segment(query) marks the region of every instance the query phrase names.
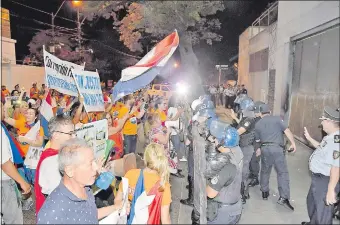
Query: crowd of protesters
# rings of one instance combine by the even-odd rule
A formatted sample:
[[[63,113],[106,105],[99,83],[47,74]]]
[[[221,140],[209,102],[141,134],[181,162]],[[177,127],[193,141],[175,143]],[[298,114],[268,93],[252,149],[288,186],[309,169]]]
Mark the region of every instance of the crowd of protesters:
[[[149,192],[162,193],[160,221],[164,224],[171,224],[170,215],[171,194],[169,180],[170,175],[179,178],[183,178],[178,161],[186,161],[183,142],[180,129],[180,118],[184,110],[178,106],[176,95],[169,99],[158,97],[151,98],[147,93],[147,88],[126,96],[117,102],[112,103],[110,91],[103,88],[103,95],[105,106],[105,112],[87,113],[84,109],[84,100],[81,96],[75,97],[66,95],[53,90],[49,90],[43,83],[39,89],[37,83],[33,83],[29,91],[16,85],[14,91],[9,91],[6,86],[2,86],[1,98],[2,104],[1,116],[2,122],[2,146],[1,150],[2,178],[1,190],[7,195],[1,200],[2,208],[1,213],[2,221],[6,224],[23,224],[23,210],[36,210],[37,223],[94,223],[122,207],[122,189],[121,184],[117,193],[114,197],[115,201],[107,201],[106,205],[99,207],[90,187],[103,170],[103,161],[94,159],[94,153],[84,140],[77,138],[75,130],[85,124],[100,120],[107,120],[108,126],[108,139],[115,141],[114,150],[110,156],[109,161],[117,160],[130,153],[137,153],[145,163],[145,169],[140,168],[131,170],[125,175],[129,180],[129,201],[133,198],[134,186],[143,173],[145,184],[145,190]],[[49,121],[47,132],[41,125],[40,108],[47,95],[51,96],[54,117]],[[33,150],[39,155],[37,160],[27,165],[28,159]],[[33,209],[34,202],[34,198],[37,206]],[[115,191],[109,191],[111,195]]]

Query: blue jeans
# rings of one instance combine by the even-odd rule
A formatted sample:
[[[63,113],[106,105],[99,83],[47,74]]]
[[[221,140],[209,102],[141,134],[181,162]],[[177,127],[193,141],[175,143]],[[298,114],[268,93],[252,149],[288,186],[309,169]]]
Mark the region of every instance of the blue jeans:
[[[171,138],[171,141],[175,150],[178,155],[178,158],[180,158],[184,156],[183,149],[184,151],[184,146],[182,146],[182,143],[181,143],[179,135],[173,135],[169,138]]]
[[[136,152],[137,136],[138,135],[124,135],[124,155],[131,153],[135,153]]]

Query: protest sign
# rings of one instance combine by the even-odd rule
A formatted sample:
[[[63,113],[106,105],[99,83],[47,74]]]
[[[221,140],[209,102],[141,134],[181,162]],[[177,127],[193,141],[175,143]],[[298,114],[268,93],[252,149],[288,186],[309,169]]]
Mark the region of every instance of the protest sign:
[[[36,147],[30,146],[26,156],[25,159],[24,163],[26,167],[32,169],[36,169],[38,163],[41,155],[44,148],[42,147]],[[39,121],[26,133],[25,137],[31,140],[36,140],[37,136],[38,137],[40,130],[40,121]]]
[[[7,96],[9,97],[5,97],[5,101],[8,102],[12,102],[10,103],[17,101],[19,98],[19,96]]]
[[[104,105],[104,101],[102,92],[101,87],[100,80],[99,76],[97,72],[93,72],[74,69],[72,70],[75,81],[78,88],[79,92],[84,99],[84,105],[86,112],[96,112],[103,111],[105,110]]]
[[[80,138],[85,140],[92,149],[93,147],[94,153],[96,158],[103,157],[105,153],[106,145],[106,141],[108,138],[108,124],[106,119],[102,120],[101,120],[86,124],[84,124],[79,128],[75,130],[76,132],[76,136]]]
[[[78,96],[78,90],[73,77],[72,69],[84,70],[84,66],[81,66],[70,62],[64,61],[49,53],[44,49],[43,52],[44,58],[44,62],[46,78],[47,85],[50,89],[54,89],[61,93],[73,96]]]

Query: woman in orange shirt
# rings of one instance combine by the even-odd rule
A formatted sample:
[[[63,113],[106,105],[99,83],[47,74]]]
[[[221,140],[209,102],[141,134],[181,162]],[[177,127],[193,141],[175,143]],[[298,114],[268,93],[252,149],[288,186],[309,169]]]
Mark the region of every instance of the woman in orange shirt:
[[[125,122],[129,117],[129,114],[127,114],[120,120],[113,115],[109,113],[106,113],[105,117],[108,121],[108,133],[109,131],[108,137],[109,135],[108,139],[113,140],[115,143],[114,147],[115,149],[115,154],[113,158],[113,161],[122,157],[124,153],[123,148],[123,136],[122,132],[121,132]]]
[[[25,137],[25,136],[35,124],[37,119],[38,113],[37,109],[29,108],[31,109],[28,109],[24,116],[26,120],[17,120],[10,118],[6,114],[5,122],[14,127],[17,128],[17,133],[18,137],[17,138],[20,144],[20,147],[23,152],[25,157],[28,151],[30,146],[35,147],[41,147],[43,143],[43,138],[44,134],[43,129],[41,126],[39,132],[35,140],[31,140]]]
[[[144,191],[149,195],[156,195],[153,201],[149,207],[149,219],[147,224],[171,224],[170,213],[170,205],[172,201],[171,196],[171,192],[169,180],[169,171],[166,154],[165,156],[163,146],[155,143],[151,143],[146,147],[144,155],[144,159],[145,169],[134,169],[130,170],[123,176],[129,180],[129,186],[128,197],[129,201],[132,201],[130,216],[134,217],[134,203],[139,196],[135,191],[139,192]],[[120,203],[123,199],[122,188],[122,184],[121,182],[119,190],[115,199],[115,204]],[[140,190],[139,181],[142,175],[144,179],[144,190]]]

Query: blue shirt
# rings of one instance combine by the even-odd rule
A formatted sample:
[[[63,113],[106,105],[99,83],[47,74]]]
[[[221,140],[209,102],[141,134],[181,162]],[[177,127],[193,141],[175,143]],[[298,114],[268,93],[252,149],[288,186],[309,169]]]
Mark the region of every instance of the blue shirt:
[[[48,197],[39,212],[37,218],[37,224],[98,224],[97,209],[94,196],[90,188],[86,187],[87,196],[87,200],[81,199],[76,196],[66,188],[62,181],[61,181],[59,185]]]

